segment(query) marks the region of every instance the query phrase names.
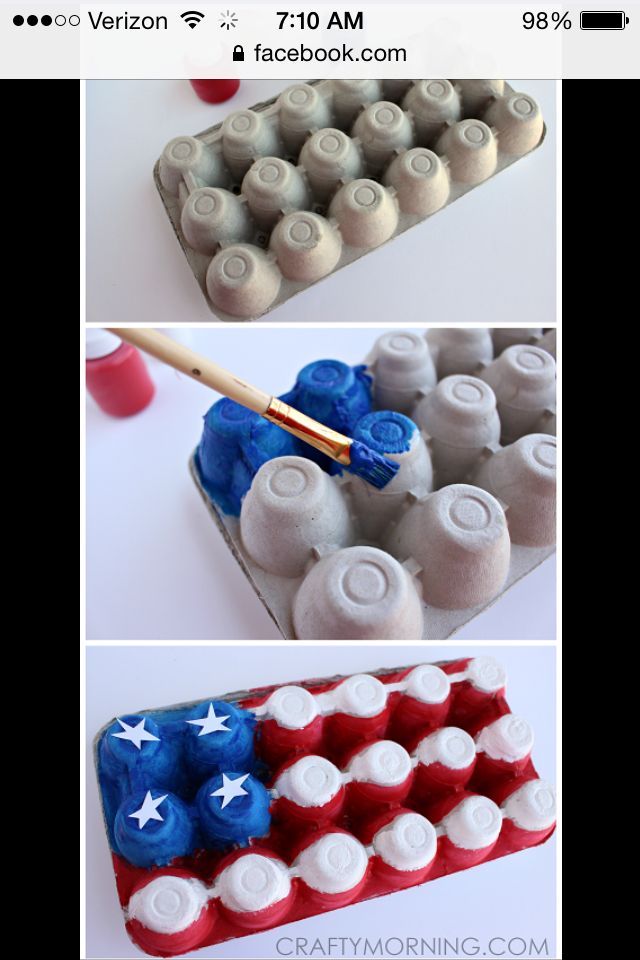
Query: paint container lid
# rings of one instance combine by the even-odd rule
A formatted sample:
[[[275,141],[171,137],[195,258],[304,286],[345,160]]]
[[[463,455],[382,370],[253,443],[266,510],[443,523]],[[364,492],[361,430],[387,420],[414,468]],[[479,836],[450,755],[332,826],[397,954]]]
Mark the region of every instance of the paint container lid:
[[[86,331],[86,359],[91,360],[98,359],[109,355],[115,352],[123,342],[115,334],[103,329],[90,329]]]

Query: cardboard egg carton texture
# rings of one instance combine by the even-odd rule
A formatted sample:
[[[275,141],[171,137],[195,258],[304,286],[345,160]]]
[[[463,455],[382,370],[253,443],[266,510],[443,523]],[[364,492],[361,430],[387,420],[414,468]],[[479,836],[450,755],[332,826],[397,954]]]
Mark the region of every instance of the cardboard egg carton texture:
[[[278,97],[231,114],[222,122],[194,136],[177,136],[168,144],[153,170],[156,185],[183,252],[212,312],[221,320],[248,320],[258,318],[316,282],[418,224],[541,145],[546,131],[539,107],[530,95],[514,90],[503,80],[377,80],[355,81],[321,80],[289,87]]]
[[[431,330],[426,338],[414,330],[383,334],[372,348],[363,376],[372,378],[373,411],[343,429],[401,464],[400,474],[381,492],[352,475],[331,476],[303,456],[272,456],[259,468],[241,502],[240,517],[222,509],[203,477],[201,447],[190,461],[190,471],[214,522],[262,603],[285,639],[444,640],[500,598],[513,585],[553,554],[555,547],[555,371],[553,330],[493,330]],[[333,361],[320,361],[304,369],[320,376],[351,375],[351,368]],[[380,431],[405,445],[401,454],[375,442]]]
[[[505,671],[492,657],[478,657],[277,685],[119,717],[101,729],[94,742],[96,767],[118,891],[127,930],[135,944],[151,955],[171,956],[420,884],[543,843],[555,829],[554,786],[539,777],[531,757],[534,735],[526,719],[512,713],[505,697]]]

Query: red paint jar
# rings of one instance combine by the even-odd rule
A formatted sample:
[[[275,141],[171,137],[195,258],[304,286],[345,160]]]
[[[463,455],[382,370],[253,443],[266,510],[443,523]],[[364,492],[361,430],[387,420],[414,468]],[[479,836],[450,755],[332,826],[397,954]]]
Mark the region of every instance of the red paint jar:
[[[126,417],[136,414],[148,406],[154,396],[155,388],[140,352],[135,347],[123,342],[115,335],[103,330],[92,330],[87,330],[86,365],[86,386],[89,393],[104,412],[115,417]]]
[[[238,90],[240,85],[240,81],[236,79],[206,79],[202,80],[191,80],[189,81],[198,97],[205,102],[215,104],[225,102],[235,95]]]

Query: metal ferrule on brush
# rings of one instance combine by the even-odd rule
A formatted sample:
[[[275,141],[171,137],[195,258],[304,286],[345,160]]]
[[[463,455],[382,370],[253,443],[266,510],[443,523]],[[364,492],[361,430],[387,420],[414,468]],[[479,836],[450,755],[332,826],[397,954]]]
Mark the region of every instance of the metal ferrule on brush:
[[[350,453],[351,439],[323,425],[273,396],[266,411],[262,416],[267,420],[278,425],[290,433],[311,445],[344,466],[348,466],[351,462]]]

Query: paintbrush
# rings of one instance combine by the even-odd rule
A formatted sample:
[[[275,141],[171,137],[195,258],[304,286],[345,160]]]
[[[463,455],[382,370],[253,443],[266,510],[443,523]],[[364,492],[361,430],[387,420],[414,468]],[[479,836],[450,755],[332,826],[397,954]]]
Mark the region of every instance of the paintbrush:
[[[384,488],[399,470],[399,464],[380,455],[361,442],[352,439],[316,421],[275,397],[264,392],[211,361],[156,330],[145,328],[110,328],[110,332],[166,364],[211,388],[282,428],[331,458],[347,470],[378,489]]]

